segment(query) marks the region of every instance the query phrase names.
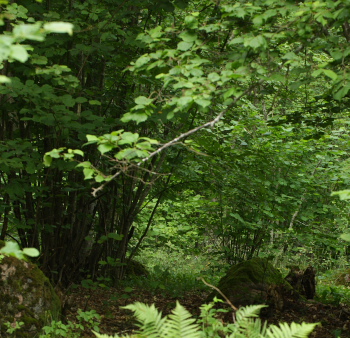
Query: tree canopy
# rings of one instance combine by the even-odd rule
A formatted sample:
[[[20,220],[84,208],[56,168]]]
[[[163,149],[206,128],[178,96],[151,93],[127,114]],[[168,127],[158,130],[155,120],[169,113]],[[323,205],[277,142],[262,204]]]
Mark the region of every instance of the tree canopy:
[[[40,250],[40,265],[53,281],[66,285],[86,275],[108,274],[117,267],[116,279],[121,278],[130,259],[144,246],[169,244],[193,252],[199,250],[218,255],[231,263],[253,257],[268,247],[274,256],[301,246],[310,255],[336,255],[347,247],[338,237],[348,228],[347,204],[331,196],[332,191],[347,189],[349,185],[348,152],[349,137],[348,132],[350,5],[347,1],[229,0],[133,0],[75,1],[47,1],[40,2],[22,1],[2,5],[1,61],[0,112],[1,231],[0,238],[13,237],[24,247],[34,247]],[[63,22],[74,24],[73,35],[57,33],[72,31]]]

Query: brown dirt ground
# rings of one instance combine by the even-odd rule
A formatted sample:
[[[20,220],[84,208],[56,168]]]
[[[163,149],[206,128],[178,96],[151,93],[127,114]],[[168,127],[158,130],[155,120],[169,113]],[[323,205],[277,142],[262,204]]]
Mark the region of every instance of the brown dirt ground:
[[[135,321],[131,312],[119,307],[139,301],[150,305],[155,304],[158,309],[164,314],[168,314],[174,307],[177,299],[168,296],[164,293],[155,294],[151,292],[139,289],[135,289],[131,292],[126,292],[122,289],[115,288],[91,290],[80,287],[71,291],[69,296],[66,296],[65,317],[73,322],[78,309],[85,311],[94,310],[101,315],[100,332],[107,334],[127,334],[132,333],[135,329]],[[321,323],[311,335],[310,338],[333,338],[338,337],[345,338],[350,337],[350,308],[343,306],[335,306],[321,303],[314,301],[309,301],[296,304],[289,304],[281,311],[271,314],[266,318],[269,323],[276,324],[280,322],[296,322]],[[199,316],[199,307],[204,303],[208,293],[204,292],[191,292],[179,300],[184,307],[195,316]],[[90,332],[85,332],[84,337],[96,337]],[[341,332],[340,336],[335,334]]]

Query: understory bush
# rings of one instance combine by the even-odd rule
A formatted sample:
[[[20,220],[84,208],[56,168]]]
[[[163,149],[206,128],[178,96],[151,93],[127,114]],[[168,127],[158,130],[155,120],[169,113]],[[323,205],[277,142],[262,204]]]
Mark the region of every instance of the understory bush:
[[[304,323],[300,324],[294,323],[288,324],[282,322],[279,326],[273,325],[268,325],[258,317],[260,310],[266,305],[252,305],[241,308],[235,312],[233,319],[233,323],[225,324],[216,317],[217,312],[226,312],[229,310],[217,310],[213,307],[218,300],[216,298],[214,302],[202,306],[200,318],[196,321],[186,309],[177,302],[175,308],[169,316],[162,317],[162,313],[157,310],[154,305],[150,306],[139,302],[123,307],[134,312],[139,328],[135,334],[124,336],[122,337],[157,338],[217,338],[221,337],[232,338],[246,338],[250,337],[263,338],[306,338],[313,330],[317,324],[310,324]],[[119,338],[119,335],[110,336],[94,332],[97,338]]]
[[[198,277],[204,277],[210,283],[216,285],[225,272],[227,266],[216,261],[211,257],[209,258],[204,255],[195,255],[187,254],[181,251],[166,250],[161,248],[154,250],[145,249],[136,259],[143,264],[144,264],[149,272],[149,276],[145,277],[128,278],[124,283],[125,285],[139,286],[158,293],[163,292],[175,297],[181,297],[187,291],[202,289],[207,288],[204,284],[198,281]]]

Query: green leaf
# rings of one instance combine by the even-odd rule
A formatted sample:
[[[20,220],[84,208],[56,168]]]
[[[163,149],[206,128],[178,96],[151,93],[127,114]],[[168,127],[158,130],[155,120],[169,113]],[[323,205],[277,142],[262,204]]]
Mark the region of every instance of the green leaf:
[[[103,154],[110,151],[116,147],[113,144],[109,143],[103,143],[98,146],[98,150],[99,150],[101,154]]]
[[[346,241],[350,242],[350,233],[345,233],[341,235],[340,234],[340,238]]]
[[[93,135],[86,135],[87,140],[92,143],[93,142],[95,143],[100,141],[100,140],[97,136]]]
[[[92,179],[94,174],[95,174],[95,170],[91,168],[84,168],[83,170],[84,178],[85,180]]]
[[[334,81],[338,78],[338,75],[333,71],[328,69],[324,69],[323,71],[326,76],[330,78]]]
[[[118,143],[119,145],[128,144],[133,144],[137,142],[139,138],[139,134],[137,133],[126,132],[121,135],[121,139]]]
[[[22,45],[12,45],[10,48],[10,52],[9,57],[21,62],[26,62],[29,56],[28,52],[27,51]]]
[[[24,254],[31,257],[38,257],[40,253],[36,248],[24,248],[23,251]]]
[[[244,41],[244,46],[251,47],[254,49],[256,49],[260,47],[267,47],[267,43],[265,39],[262,35],[257,35],[259,36],[251,37],[247,37]]]
[[[179,36],[184,42],[193,42],[197,40],[197,38],[198,38],[196,33],[190,32],[184,31],[186,32],[182,32]]]
[[[178,49],[182,51],[186,51],[190,49],[193,45],[193,42],[187,42],[183,41],[179,43],[178,42],[177,49]]]
[[[145,121],[148,119],[148,115],[145,113],[140,112],[134,113],[129,113],[131,112],[124,114],[122,118],[121,117],[121,121],[125,123],[130,121],[134,121],[138,123],[140,123]]]
[[[75,101],[71,95],[66,94],[61,97],[62,102],[68,107],[73,107],[75,105]]]
[[[11,79],[8,77],[4,75],[0,75],[0,83],[11,83]]]
[[[44,165],[48,167],[51,165],[52,161],[52,157],[48,154],[46,153],[43,158]]]
[[[89,104],[92,105],[101,105],[101,102],[97,100],[89,100]]]
[[[208,75],[208,79],[213,82],[216,82],[220,80],[221,78],[217,73],[213,72]]]
[[[195,99],[195,103],[196,103],[204,108],[208,107],[211,103],[211,101],[210,100],[202,99]]]
[[[334,95],[334,99],[339,100],[343,99],[346,96],[350,89],[350,86],[346,85],[346,86],[340,88]]]
[[[48,22],[50,23],[45,23],[43,28],[48,32],[59,33],[66,33],[70,35],[73,35],[73,24],[65,22]]]
[[[339,199],[342,200],[346,200],[350,199],[350,190],[346,189],[348,190],[344,190],[333,192],[332,191],[331,196],[339,196]]]
[[[139,105],[143,105],[146,106],[152,103],[153,100],[148,98],[144,96],[140,96],[135,99],[135,103]]]
[[[118,241],[122,240],[124,236],[116,233],[110,233],[106,236],[109,236],[107,237]]]

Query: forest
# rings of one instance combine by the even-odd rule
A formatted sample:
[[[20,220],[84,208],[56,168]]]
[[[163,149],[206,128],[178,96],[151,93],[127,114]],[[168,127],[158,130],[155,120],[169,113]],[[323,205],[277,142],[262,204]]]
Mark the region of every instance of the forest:
[[[350,123],[350,0],[65,0],[0,0],[0,117],[0,242],[0,260],[7,255],[27,260],[40,269],[53,286],[60,299],[61,312],[46,319],[41,332],[27,336],[19,318],[0,324],[4,337],[149,337],[291,337],[350,337],[350,205],[350,136],[348,130]],[[294,267],[303,272],[312,267],[316,284],[313,300],[302,299],[286,310],[269,313],[258,303],[237,309],[241,304],[224,305],[217,298],[210,306],[207,298],[230,268],[257,258],[272,265],[285,277]],[[232,323],[223,313],[237,312]],[[258,313],[274,327],[265,328]],[[136,327],[130,309],[141,323]]]

